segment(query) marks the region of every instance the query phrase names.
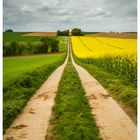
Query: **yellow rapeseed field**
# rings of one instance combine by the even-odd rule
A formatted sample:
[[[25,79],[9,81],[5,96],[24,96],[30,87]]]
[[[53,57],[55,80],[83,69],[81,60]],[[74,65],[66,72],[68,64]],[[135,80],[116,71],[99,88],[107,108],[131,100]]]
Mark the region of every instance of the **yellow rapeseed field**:
[[[74,53],[77,57],[84,58],[91,57],[95,58],[104,56],[109,54],[110,55],[116,56],[117,55],[127,55],[136,56],[137,48],[137,40],[135,39],[128,39],[112,38],[94,37],[84,37],[86,36],[80,37],[76,36],[72,36],[72,45]]]

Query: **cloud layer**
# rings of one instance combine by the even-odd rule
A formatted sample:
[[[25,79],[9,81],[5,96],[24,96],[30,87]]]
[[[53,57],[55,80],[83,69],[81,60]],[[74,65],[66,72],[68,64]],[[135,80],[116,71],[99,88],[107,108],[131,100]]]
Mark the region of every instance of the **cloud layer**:
[[[137,1],[135,0],[100,0],[76,0],[78,1],[72,0],[17,0],[19,1],[4,0],[4,13],[3,17],[4,21],[4,30],[8,28],[12,28],[16,31],[55,31],[58,29],[62,29],[60,30],[67,29],[67,28],[71,29],[74,27],[78,27],[83,29],[81,30],[90,31],[137,31]]]

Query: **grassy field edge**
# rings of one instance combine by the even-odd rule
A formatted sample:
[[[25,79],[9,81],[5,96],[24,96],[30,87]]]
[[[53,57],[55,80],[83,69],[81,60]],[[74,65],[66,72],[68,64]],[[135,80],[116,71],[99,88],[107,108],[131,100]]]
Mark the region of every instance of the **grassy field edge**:
[[[28,101],[36,91],[41,85],[49,76],[54,70],[64,62],[66,56],[64,56],[63,59],[60,60],[52,64],[44,65],[35,69],[24,73],[19,76],[9,85],[3,89],[3,132],[10,126],[12,122],[21,111]]]
[[[61,81],[60,80],[58,91],[55,100],[55,104],[53,108],[52,118],[51,118],[50,122],[50,126],[47,133],[46,140],[58,140],[56,139],[63,140],[72,140],[70,139],[76,140],[80,140],[82,139],[87,140],[94,139],[98,140],[101,139],[99,135],[99,131],[93,118],[88,102],[86,95],[85,97],[85,92],[83,88],[82,87],[81,82],[75,69],[71,62],[69,62],[64,70]]]

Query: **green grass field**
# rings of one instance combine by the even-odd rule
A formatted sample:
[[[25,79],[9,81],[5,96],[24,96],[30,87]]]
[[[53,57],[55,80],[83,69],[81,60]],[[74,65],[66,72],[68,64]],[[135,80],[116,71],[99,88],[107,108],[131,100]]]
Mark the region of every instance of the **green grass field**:
[[[17,57],[5,57],[3,60],[3,71],[4,83],[3,83],[5,88],[5,86],[6,86],[22,73],[24,73],[24,72],[32,70],[43,65],[52,64],[55,62],[59,61],[60,60],[64,57],[65,53],[59,53],[57,54],[40,55],[29,56]]]
[[[28,32],[4,32],[3,35],[3,41],[4,43],[8,42],[17,41],[24,41],[29,43],[34,42],[40,40],[41,37],[35,36],[22,36],[20,35],[24,34]]]

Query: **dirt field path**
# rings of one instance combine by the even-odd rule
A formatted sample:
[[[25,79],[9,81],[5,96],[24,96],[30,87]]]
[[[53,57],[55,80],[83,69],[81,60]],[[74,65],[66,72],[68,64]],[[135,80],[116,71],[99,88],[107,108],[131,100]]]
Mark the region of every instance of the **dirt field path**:
[[[41,87],[31,99],[26,106],[23,111],[17,118],[13,123],[9,129],[8,128],[4,136],[4,140],[44,140],[46,135],[47,130],[50,118],[51,117],[52,107],[54,104],[54,98],[55,98],[59,83],[60,80],[64,69],[67,63],[69,52],[67,56],[67,57],[63,65],[62,65],[55,70],[44,83]]]
[[[78,73],[82,83],[83,88],[85,89],[86,95],[89,101],[90,106],[92,109],[92,113],[96,121],[98,127],[99,127],[101,138],[102,136],[103,140],[136,140],[137,138],[137,130],[136,126],[128,116],[121,108],[113,98],[109,96],[108,92],[99,84],[97,80],[92,77],[85,69],[75,63],[72,55],[71,51],[70,51],[72,62]]]

